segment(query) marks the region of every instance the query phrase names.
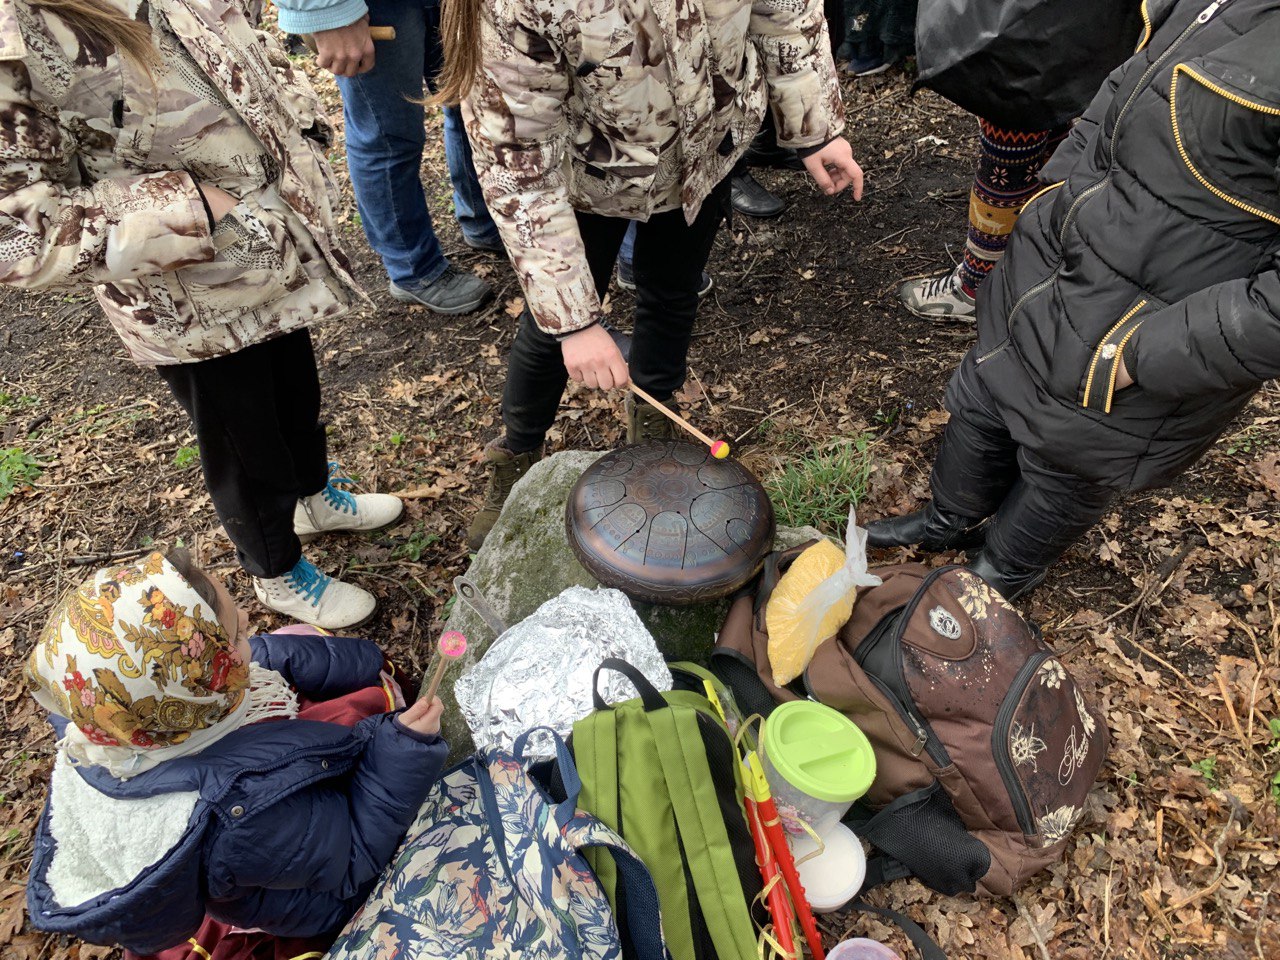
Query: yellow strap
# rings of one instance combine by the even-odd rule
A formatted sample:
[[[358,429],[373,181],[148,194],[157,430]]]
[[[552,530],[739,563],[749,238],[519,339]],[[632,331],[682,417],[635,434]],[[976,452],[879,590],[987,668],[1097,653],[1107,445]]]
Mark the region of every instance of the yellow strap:
[[[212,960],[210,952],[204,947],[193,937],[188,940],[193,952],[203,958],[203,960]]]

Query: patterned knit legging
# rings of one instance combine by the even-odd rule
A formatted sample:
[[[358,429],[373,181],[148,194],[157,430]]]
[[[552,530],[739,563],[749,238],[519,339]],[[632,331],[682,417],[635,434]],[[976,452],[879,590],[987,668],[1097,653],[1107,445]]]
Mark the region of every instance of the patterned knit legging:
[[[1050,131],[1019,131],[999,128],[980,119],[980,151],[969,205],[969,229],[960,276],[964,292],[972,297],[1003,254],[1021,208],[1040,188],[1036,174],[1069,131],[1069,125]]]

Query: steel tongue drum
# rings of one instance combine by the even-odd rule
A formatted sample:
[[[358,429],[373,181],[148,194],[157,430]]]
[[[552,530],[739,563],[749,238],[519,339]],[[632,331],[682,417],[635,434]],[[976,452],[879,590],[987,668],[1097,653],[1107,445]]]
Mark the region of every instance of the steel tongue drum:
[[[686,605],[718,599],[733,593],[758,573],[773,543],[776,525],[773,508],[759,481],[735,459],[717,456],[707,445],[676,441],[653,441],[610,452],[587,469],[572,489],[565,509],[568,540],[579,561],[601,584],[619,589],[639,601],[668,605]]]

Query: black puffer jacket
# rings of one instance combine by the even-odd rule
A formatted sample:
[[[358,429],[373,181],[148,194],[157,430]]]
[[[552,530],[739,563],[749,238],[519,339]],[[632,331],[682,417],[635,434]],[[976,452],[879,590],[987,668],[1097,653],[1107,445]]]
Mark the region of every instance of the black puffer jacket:
[[[1109,487],[1138,489],[1166,483],[1202,455],[1263,382],[1280,375],[1280,0],[1149,0],[1147,33],[1137,54],[1110,77],[1081,121],[1041,174],[1048,181],[1060,181],[1026,205],[1006,254],[978,297],[979,343],[968,361],[995,398],[1014,438],[1053,464]],[[1126,390],[1113,389],[1121,356],[1136,382]]]

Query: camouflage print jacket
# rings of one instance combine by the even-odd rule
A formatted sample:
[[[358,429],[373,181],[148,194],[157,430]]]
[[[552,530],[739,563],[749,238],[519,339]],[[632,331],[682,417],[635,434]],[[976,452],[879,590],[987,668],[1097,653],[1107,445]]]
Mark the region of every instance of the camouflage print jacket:
[[[159,60],[150,71],[72,31],[55,15],[21,0],[0,0],[0,282],[19,286],[80,290],[91,286],[134,361],[152,366],[212,358],[343,313],[362,297],[332,231],[337,198],[323,150],[330,133],[314,93],[274,40],[254,28],[244,0],[109,0],[133,15],[148,16]],[[242,200],[212,228],[196,182],[212,183]]]
[[[484,0],[483,68],[464,108],[482,186],[537,324],[548,333],[566,333],[592,324],[601,312],[574,217],[574,208],[612,217],[646,220],[653,212],[682,208],[691,221],[710,192],[728,173],[759,127],[768,101],[774,111],[780,144],[795,147],[820,146],[843,131],[843,110],[820,0]]]

